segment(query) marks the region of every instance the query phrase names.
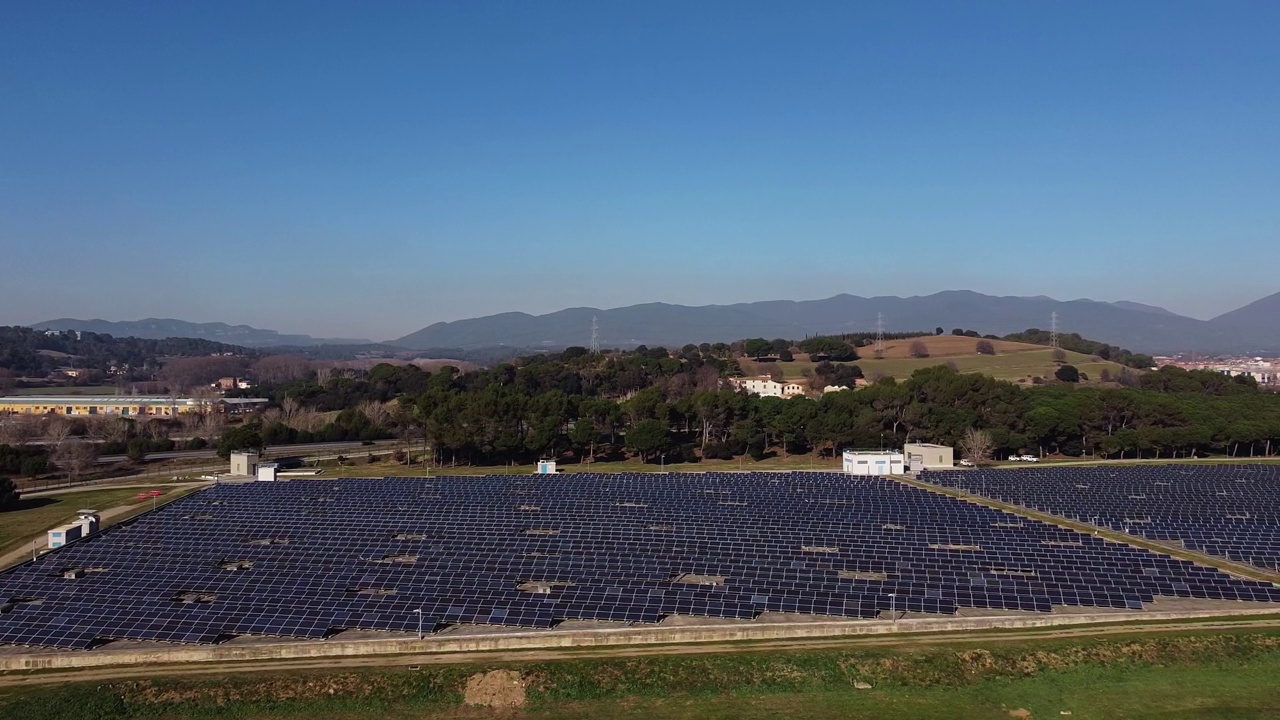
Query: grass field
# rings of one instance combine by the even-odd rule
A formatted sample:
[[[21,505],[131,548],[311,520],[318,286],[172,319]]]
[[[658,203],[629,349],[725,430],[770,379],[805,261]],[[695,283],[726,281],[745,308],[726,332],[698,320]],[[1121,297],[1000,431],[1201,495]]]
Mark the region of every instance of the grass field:
[[[122,506],[137,506],[139,511],[150,508],[150,500],[142,501],[135,496],[145,488],[98,489],[63,493],[46,496],[21,498],[16,509],[0,512],[0,552],[11,551],[37,534],[75,519],[76,511],[83,508],[102,510]],[[130,515],[126,514],[104,520],[104,526],[122,520]],[[175,497],[174,491],[166,490],[166,494],[159,499],[162,503]]]
[[[872,358],[870,348],[860,349],[864,357],[853,363],[859,366],[867,378],[885,377],[906,378],[918,369],[951,363],[961,372],[980,372],[1003,380],[1029,382],[1035,377],[1051,378],[1059,365],[1052,359],[1052,349],[1038,345],[1005,341],[990,341],[996,350],[997,355],[978,355],[975,350],[976,339],[945,335],[890,341],[886,342],[884,359]],[[803,379],[805,370],[810,370],[817,364],[807,360],[784,363],[759,363],[742,359],[741,364],[744,374],[751,376],[764,374],[774,367],[780,368],[786,380]],[[1092,380],[1099,378],[1104,369],[1116,377],[1123,368],[1118,363],[1096,360],[1089,356],[1067,351],[1065,363],[1073,365]],[[916,340],[925,343],[931,356],[925,358],[910,357],[910,344]]]
[[[410,666],[397,668],[239,673],[192,678],[166,677],[160,668],[139,680],[7,687],[0,691],[0,716],[36,720],[130,720],[134,718],[275,720],[304,717],[321,720],[518,717],[551,720],[606,717],[672,719],[731,718],[991,718],[1153,719],[1270,718],[1280,714],[1280,690],[1273,681],[1280,668],[1280,637],[1273,632],[1205,634],[1201,631],[1169,635],[1018,641],[940,642],[921,646],[591,658],[541,662]],[[503,683],[476,694],[477,681],[496,675]],[[486,701],[503,707],[467,707],[463,700]]]

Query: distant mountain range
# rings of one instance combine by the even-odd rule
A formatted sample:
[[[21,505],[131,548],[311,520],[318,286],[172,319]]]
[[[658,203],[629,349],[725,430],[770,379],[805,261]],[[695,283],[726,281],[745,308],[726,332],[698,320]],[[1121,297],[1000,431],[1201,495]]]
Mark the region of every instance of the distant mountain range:
[[[150,318],[134,321],[109,321],[97,319],[87,320],[63,318],[33,324],[29,327],[40,330],[48,330],[92,332],[120,337],[134,337],[146,339],[162,339],[174,337],[199,338],[248,347],[306,346],[339,344],[346,345],[369,344],[370,340],[316,338],[306,335],[282,334],[276,331],[255,328],[245,325],[230,325],[223,323],[194,323],[181,320]]]
[[[1048,329],[1056,312],[1060,331],[1146,353],[1280,354],[1280,292],[1207,321],[1182,316],[1160,307],[1130,301],[1102,302],[1085,299],[1062,301],[1047,297],[990,296],[970,291],[947,291],[925,296],[868,298],[845,294],[814,301],[769,301],[728,305],[688,306],[652,303],[609,309],[573,308],[538,316],[514,312],[436,324],[382,344],[360,339],[317,338],[225,323],[194,323],[172,319],[121,321],[59,319],[31,325],[37,329],[76,330],[152,339],[175,337],[200,338],[249,347],[272,348],[331,346],[367,346],[332,349],[342,355],[430,351],[433,357],[505,359],[525,351],[590,345],[592,320],[596,319],[603,347],[665,346],[676,347],[689,343],[728,341],[753,337],[800,339],[810,335],[873,331],[881,314],[888,332],[970,329],[981,333],[1003,335],[1033,328]]]
[[[1275,293],[1247,305],[1214,318],[1209,322],[1222,326],[1236,327],[1251,331],[1257,331],[1271,336],[1273,343],[1280,334],[1280,293]]]
[[[969,291],[948,291],[925,296],[868,298],[845,294],[815,301],[770,301],[730,305],[688,306],[654,303],[612,309],[574,308],[537,316],[516,312],[434,324],[389,343],[412,349],[435,347],[473,348],[500,345],[534,348],[555,348],[590,344],[592,319],[597,321],[601,346],[629,347],[641,344],[669,346],[755,337],[798,339],[811,335],[874,331],[879,315],[883,315],[887,331],[932,331],[934,327],[972,329],[984,334],[1007,334],[1033,328],[1049,329],[1052,314],[1057,312],[1059,332],[1075,332],[1084,337],[1147,353],[1265,354],[1280,353],[1280,292],[1208,321],[1181,316],[1166,309],[1134,302],[1060,301],[1046,297],[996,297]]]

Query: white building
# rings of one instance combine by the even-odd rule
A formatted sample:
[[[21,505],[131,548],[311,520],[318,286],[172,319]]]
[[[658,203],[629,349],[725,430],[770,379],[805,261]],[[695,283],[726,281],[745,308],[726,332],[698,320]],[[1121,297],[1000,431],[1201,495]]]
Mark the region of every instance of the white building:
[[[804,395],[804,388],[798,383],[780,383],[768,378],[733,378],[729,380],[736,389],[744,390],[748,393],[764,397],[775,397],[786,398]]]
[[[83,509],[78,512],[78,517],[76,521],[47,531],[47,546],[51,549],[55,549],[99,531],[100,517],[95,509]]]
[[[846,450],[843,454],[843,471],[853,475],[867,476],[900,475],[905,472],[905,456],[901,451],[891,450]]]

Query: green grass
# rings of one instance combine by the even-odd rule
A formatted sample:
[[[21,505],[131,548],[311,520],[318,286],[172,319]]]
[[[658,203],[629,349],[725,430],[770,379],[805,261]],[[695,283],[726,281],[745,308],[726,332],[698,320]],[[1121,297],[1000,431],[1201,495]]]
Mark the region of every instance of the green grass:
[[[918,646],[574,659],[550,662],[506,663],[268,673],[236,673],[198,678],[165,678],[162,669],[149,670],[145,680],[17,686],[0,689],[0,717],[33,720],[127,720],[138,718],[277,720],[300,718],[333,720],[513,716],[551,720],[606,717],[665,718],[1006,718],[1023,709],[1034,717],[1181,719],[1276,717],[1280,712],[1280,691],[1273,681],[1280,671],[1280,636],[1275,631],[1079,639],[947,642]],[[504,713],[461,706],[467,678],[494,668],[519,672],[528,691],[526,708]],[[871,689],[856,689],[855,683],[870,683]]]
[[[869,357],[848,364],[856,364],[862,369],[866,377],[887,376],[903,379],[922,368],[952,364],[961,372],[975,372],[987,374],[999,379],[1014,381],[1036,377],[1051,378],[1058,366],[1052,359],[1052,349],[1046,349],[987,356],[979,355],[921,358],[894,358],[879,360]],[[1105,368],[1113,377],[1121,372],[1122,366],[1114,362],[1096,361],[1089,356],[1067,351],[1067,364],[1073,365],[1092,380],[1098,379]],[[777,363],[787,380],[801,380],[804,369],[812,369],[816,363],[808,362]]]
[[[138,512],[150,509],[151,502],[137,499],[136,495],[146,489],[139,487],[129,488],[101,489],[68,492],[46,496],[21,498],[16,509],[0,512],[0,552],[12,551],[40,533],[74,519],[76,511],[83,508],[92,508],[100,511],[125,505],[136,506]],[[160,488],[166,491],[159,501],[164,503],[192,490],[188,488],[177,490]],[[104,526],[116,523],[135,514],[131,512],[104,520]]]
[[[1062,717],[1068,711],[1072,720],[1133,719],[1228,719],[1273,718],[1280,712],[1280,697],[1270,678],[1280,667],[1278,662],[1213,667],[1112,669],[1088,668],[1023,679],[986,681],[960,688],[829,689],[775,694],[741,691],[723,697],[690,697],[588,701],[533,709],[524,716],[531,719],[562,720],[603,717],[696,720],[716,718],[754,719],[863,718],[870,720],[914,720],[927,718],[1010,719],[1012,711],[1027,710],[1032,718]]]

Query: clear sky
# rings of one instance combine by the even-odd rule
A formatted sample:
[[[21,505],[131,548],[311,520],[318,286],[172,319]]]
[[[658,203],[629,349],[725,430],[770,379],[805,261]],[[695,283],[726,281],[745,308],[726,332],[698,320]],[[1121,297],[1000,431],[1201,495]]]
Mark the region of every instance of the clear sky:
[[[988,293],[1140,301],[1207,318],[1280,289],[1280,3],[1276,2],[727,2],[316,2],[73,2],[7,1],[0,10],[0,325],[64,316],[120,320],[154,316],[237,323],[316,335],[391,339],[435,322],[511,310],[539,313],[575,306],[611,307],[649,301],[695,304],[971,289]]]

